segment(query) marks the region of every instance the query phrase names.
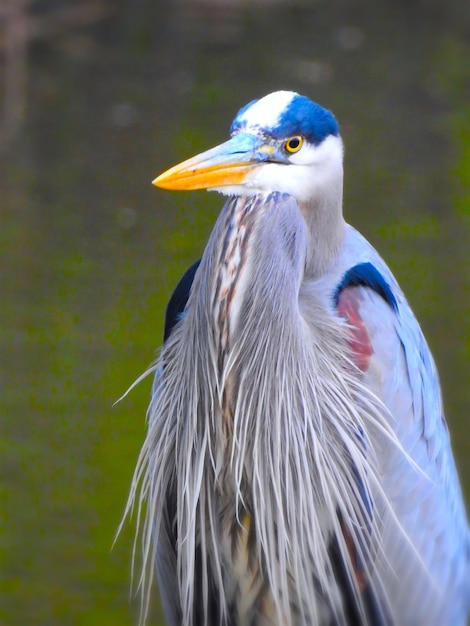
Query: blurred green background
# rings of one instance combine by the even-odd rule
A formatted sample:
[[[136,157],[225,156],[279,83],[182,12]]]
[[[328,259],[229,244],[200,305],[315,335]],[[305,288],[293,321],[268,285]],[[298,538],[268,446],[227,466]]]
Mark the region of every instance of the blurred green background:
[[[340,121],[346,146],[345,210],[348,219],[372,241],[395,271],[424,329],[440,369],[449,424],[465,491],[470,497],[470,315],[470,127],[469,2],[439,0],[314,0],[126,0],[5,0],[0,8],[1,130],[0,163],[0,498],[0,624],[7,626],[132,625],[139,605],[129,597],[132,524],[128,524],[114,549],[111,545],[124,507],[134,465],[144,434],[150,379],[142,383],[115,407],[113,403],[152,361],[161,340],[164,306],[181,272],[200,255],[223,199],[213,193],[173,194],[152,188],[150,180],[167,166],[225,139],[236,110],[250,100],[280,88],[295,89],[332,109]],[[156,601],[149,623],[158,624],[161,616]]]

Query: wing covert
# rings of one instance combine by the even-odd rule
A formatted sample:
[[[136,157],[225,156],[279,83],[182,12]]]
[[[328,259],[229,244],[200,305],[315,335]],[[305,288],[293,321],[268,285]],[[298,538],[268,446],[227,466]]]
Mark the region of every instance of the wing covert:
[[[360,327],[361,341],[351,340],[351,346],[358,355],[358,363],[367,384],[382,400],[390,414],[389,421],[403,449],[385,440],[377,440],[377,454],[383,479],[383,489],[402,528],[396,524],[386,510],[376,511],[384,520],[384,554],[390,555],[391,567],[383,566],[381,574],[394,607],[401,607],[404,615],[413,614],[417,606],[420,617],[419,625],[460,624],[467,607],[459,604],[466,595],[463,589],[468,586],[468,531],[458,478],[451,451],[449,435],[444,416],[438,378],[434,362],[418,323],[395,282],[387,280],[369,263],[351,269],[344,276],[335,296],[340,314],[349,311],[346,317],[352,325],[352,334]],[[456,593],[455,604],[439,601],[439,594]],[[444,605],[449,613],[438,613]],[[430,577],[435,585],[433,594],[433,585],[429,585]],[[368,276],[361,274],[365,268]],[[367,352],[367,362],[362,358]]]
[[[168,339],[173,329],[179,320],[186,306],[195,275],[200,263],[200,259],[192,265],[186,271],[179,281],[167,305],[165,315],[164,338],[164,342]]]

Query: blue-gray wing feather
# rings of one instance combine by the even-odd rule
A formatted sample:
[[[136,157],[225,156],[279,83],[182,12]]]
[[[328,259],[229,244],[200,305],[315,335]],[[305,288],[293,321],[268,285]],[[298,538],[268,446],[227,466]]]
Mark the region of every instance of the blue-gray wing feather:
[[[384,567],[382,575],[399,624],[410,615],[417,616],[413,623],[431,626],[465,624],[470,602],[469,533],[461,490],[451,449],[449,434],[444,417],[439,383],[434,361],[418,324],[396,281],[385,263],[361,235],[349,226],[346,244],[329,280],[340,285],[352,262],[370,264],[379,272],[396,302],[396,307],[391,306],[390,299],[369,286],[357,282],[360,316],[367,329],[373,350],[370,366],[365,374],[366,382],[379,396],[390,412],[390,422],[406,454],[389,444],[388,449],[379,451],[384,490],[402,526],[402,531],[390,520],[384,524],[384,549],[393,567]]]

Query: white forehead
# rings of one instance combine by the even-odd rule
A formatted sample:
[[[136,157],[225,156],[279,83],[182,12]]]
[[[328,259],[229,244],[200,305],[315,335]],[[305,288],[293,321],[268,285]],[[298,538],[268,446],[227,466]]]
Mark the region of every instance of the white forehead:
[[[261,124],[265,127],[272,128],[276,127],[280,120],[282,114],[297,94],[290,91],[276,91],[260,99],[255,102],[239,115],[237,117],[237,122],[244,122],[248,126]]]

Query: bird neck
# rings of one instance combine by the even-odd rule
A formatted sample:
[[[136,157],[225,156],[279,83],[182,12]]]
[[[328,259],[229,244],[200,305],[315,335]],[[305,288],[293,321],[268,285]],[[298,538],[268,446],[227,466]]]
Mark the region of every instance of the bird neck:
[[[326,272],[333,263],[344,240],[346,229],[346,225],[342,211],[342,172],[341,180],[323,190],[316,190],[314,198],[298,203],[304,219],[309,239],[306,262],[305,275],[314,278],[319,277]]]
[[[241,317],[244,326],[259,323],[264,312],[270,311],[277,317],[281,311],[293,306],[297,301],[307,257],[308,235],[298,204],[292,196],[275,192],[270,194],[263,194],[231,198],[226,204],[220,216],[209,241],[202,262],[211,278],[205,298],[206,304],[212,311],[213,322],[218,331],[221,353],[229,351]],[[280,298],[286,304],[280,307]]]
[[[274,306],[282,309],[289,298],[297,304],[301,282],[306,278],[319,278],[333,264],[345,235],[345,225],[341,208],[342,196],[340,192],[318,195],[315,201],[299,203],[293,196],[277,192],[232,198],[226,204],[211,235],[203,260],[210,265],[206,270],[211,277],[211,292],[205,296],[210,299],[215,323],[220,333],[221,345],[227,349],[240,315],[246,316],[253,313],[253,305],[261,307],[257,314],[262,316],[262,307]]]

